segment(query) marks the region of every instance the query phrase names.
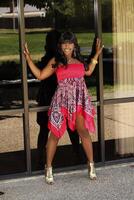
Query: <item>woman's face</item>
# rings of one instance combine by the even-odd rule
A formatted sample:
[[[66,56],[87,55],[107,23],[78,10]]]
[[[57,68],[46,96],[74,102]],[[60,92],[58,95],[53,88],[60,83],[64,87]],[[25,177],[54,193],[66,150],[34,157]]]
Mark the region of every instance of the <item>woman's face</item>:
[[[61,44],[61,48],[63,52],[65,55],[66,57],[67,55],[67,57],[72,55],[74,48],[74,43],[66,42]]]

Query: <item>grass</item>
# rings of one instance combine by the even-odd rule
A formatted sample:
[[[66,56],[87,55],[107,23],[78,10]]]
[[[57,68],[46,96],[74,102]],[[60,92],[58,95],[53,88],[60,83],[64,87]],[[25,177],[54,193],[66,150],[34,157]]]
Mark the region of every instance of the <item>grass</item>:
[[[1,31],[0,34],[0,46],[3,48],[0,48],[0,56],[17,55],[19,54],[19,40],[18,33],[9,31],[9,33],[7,33],[3,31]],[[43,54],[44,52],[44,46],[46,35],[46,33],[32,32],[34,33],[27,33],[26,36],[26,40],[29,46],[30,52],[33,54]],[[76,33],[76,35],[78,39],[78,41],[81,47],[91,47],[92,45],[93,40],[94,36],[94,33],[84,32],[86,33]],[[105,45],[106,46],[111,46],[112,44],[112,35],[109,33],[105,33],[103,38],[103,42]]]
[[[0,56],[17,55],[19,54],[19,36],[17,31],[9,30],[2,30],[1,28],[0,33],[0,46],[3,48],[0,48]],[[29,46],[30,51],[33,55],[38,54],[44,54],[44,46],[46,35],[47,33],[45,32],[49,30],[43,30],[43,32],[39,32],[39,30],[35,30],[31,32],[30,31],[32,30],[27,30],[26,36],[26,40]],[[87,31],[83,32],[77,32],[76,35],[78,39],[78,41],[81,47],[91,47],[93,42],[94,34]],[[134,33],[128,32],[124,33],[117,33],[115,39],[118,38],[118,42],[120,40],[121,44],[125,39],[126,42],[126,38],[128,42],[134,42]],[[116,34],[111,33],[103,33],[102,36],[103,43],[105,46],[106,47],[112,47],[113,45],[113,41],[112,41],[115,35]]]
[[[8,34],[0,33],[0,46],[3,48],[0,48],[0,56],[9,55],[15,55],[19,53],[19,41],[18,34],[14,33],[16,34],[6,33]]]

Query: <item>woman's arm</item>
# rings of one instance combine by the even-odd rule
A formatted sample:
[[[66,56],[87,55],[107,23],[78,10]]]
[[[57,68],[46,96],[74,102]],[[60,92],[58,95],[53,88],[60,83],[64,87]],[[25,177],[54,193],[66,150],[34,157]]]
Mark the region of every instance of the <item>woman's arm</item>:
[[[34,75],[35,75],[36,78],[40,80],[43,80],[47,78],[52,75],[55,71],[54,67],[53,69],[52,66],[54,63],[55,65],[55,58],[52,58],[44,68],[45,69],[41,70],[34,64],[32,60],[28,49],[27,44],[25,44],[24,51],[25,57],[29,67]]]
[[[89,70],[85,71],[85,75],[90,76],[93,72],[95,68],[95,67],[98,62],[97,59],[98,61],[99,56],[101,53],[104,46],[104,44],[101,48],[101,43],[100,39],[97,38],[96,45],[96,52],[94,56],[91,60],[91,61],[88,65],[88,69]]]

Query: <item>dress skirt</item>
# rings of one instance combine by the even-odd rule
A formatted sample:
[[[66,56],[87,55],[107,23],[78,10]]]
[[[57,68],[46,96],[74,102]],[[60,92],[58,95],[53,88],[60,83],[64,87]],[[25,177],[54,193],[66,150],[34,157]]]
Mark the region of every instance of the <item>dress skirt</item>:
[[[81,78],[67,78],[58,82],[58,86],[56,91],[52,99],[48,112],[49,119],[48,123],[48,127],[53,134],[57,137],[60,138],[65,132],[67,128],[67,122],[69,127],[73,132],[75,130],[76,116],[80,114],[84,117],[85,123],[85,128],[90,132],[94,133],[95,131],[95,121],[94,123],[95,110],[91,103],[91,100],[83,77],[79,77]]]

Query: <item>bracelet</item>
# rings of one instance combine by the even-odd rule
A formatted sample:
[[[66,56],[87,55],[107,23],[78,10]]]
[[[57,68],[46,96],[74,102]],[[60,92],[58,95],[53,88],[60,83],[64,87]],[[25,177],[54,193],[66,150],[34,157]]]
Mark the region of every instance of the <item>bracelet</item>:
[[[91,63],[96,65],[98,62],[96,59],[92,58],[91,61]]]

